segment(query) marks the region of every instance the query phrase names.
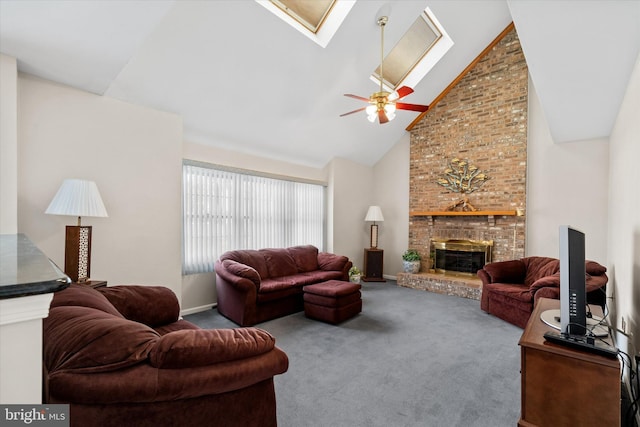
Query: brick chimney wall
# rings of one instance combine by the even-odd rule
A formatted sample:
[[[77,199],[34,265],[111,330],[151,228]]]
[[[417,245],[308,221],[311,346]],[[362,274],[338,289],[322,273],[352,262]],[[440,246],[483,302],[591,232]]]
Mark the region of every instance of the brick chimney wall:
[[[528,70],[516,31],[513,29],[502,38],[425,116],[410,132],[410,212],[423,211],[445,211],[448,206],[465,197],[479,211],[526,209],[527,118],[528,114]],[[524,257],[525,217],[511,216],[495,216],[495,224],[485,216],[454,217],[450,216],[437,216],[431,217],[411,216],[409,226],[409,246],[418,250],[424,260],[428,260],[430,251],[429,242],[432,237],[494,241],[493,261]],[[453,158],[465,159],[491,177],[480,189],[467,195],[452,192],[436,183]],[[425,271],[430,266],[424,261],[420,270]]]

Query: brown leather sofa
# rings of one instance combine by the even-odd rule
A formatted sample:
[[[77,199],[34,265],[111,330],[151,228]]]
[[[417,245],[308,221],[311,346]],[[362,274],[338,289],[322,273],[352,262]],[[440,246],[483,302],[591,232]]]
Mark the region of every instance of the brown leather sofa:
[[[520,259],[486,264],[477,274],[483,283],[481,297],[481,309],[515,325],[524,328],[538,299],[543,298],[559,299],[560,291],[559,259],[533,256]],[[608,281],[605,267],[594,261],[587,261],[585,265],[586,277],[587,303],[592,304],[597,304],[604,307],[606,296],[606,285]]]
[[[249,326],[303,310],[303,286],[330,280],[348,280],[348,272],[352,264],[347,257],[319,251],[312,244],[287,248],[252,250],[237,250],[224,253],[215,263],[217,299],[217,309],[221,314],[242,326]]]
[[[288,370],[288,357],[275,345],[275,339],[268,332],[255,328],[223,329],[206,330],[179,318],[179,306],[175,295],[169,288],[150,286],[119,286],[96,289],[81,285],[73,285],[55,294],[48,317],[43,320],[44,403],[70,403],[70,426],[188,426],[205,425],[228,426],[276,426],[276,407],[273,377]]]

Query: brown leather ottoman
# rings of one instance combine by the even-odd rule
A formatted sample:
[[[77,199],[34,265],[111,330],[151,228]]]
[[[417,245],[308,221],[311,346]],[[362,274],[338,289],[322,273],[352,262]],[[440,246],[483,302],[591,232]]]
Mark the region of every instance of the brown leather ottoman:
[[[362,285],[344,281],[331,280],[303,287],[304,297],[304,312],[307,317],[333,324],[337,324],[354,316],[362,311],[361,286]]]

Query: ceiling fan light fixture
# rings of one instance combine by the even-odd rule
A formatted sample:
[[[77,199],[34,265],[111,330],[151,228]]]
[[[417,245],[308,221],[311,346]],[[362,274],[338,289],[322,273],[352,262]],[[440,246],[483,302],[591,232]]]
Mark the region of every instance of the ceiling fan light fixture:
[[[378,18],[377,23],[381,30],[381,51],[380,74],[380,91],[371,95],[372,109],[367,108],[368,120],[373,123],[377,117],[380,124],[387,123],[395,118],[395,114],[396,106],[394,100],[398,98],[390,99],[391,93],[385,91],[383,85],[384,80],[382,68],[384,59],[384,28],[388,21],[388,16],[382,16]],[[394,94],[398,94],[394,90]]]
[[[388,120],[389,121],[393,120],[395,118],[396,114],[394,113],[387,113],[386,116]]]
[[[344,94],[346,96],[370,103],[367,107],[362,107],[341,115],[341,117],[365,110],[368,119],[371,123],[375,122],[377,117],[380,124],[386,123],[394,119],[396,115],[396,109],[418,111],[423,112],[427,110],[429,106],[399,102],[396,105],[396,101],[414,92],[412,88],[405,86],[399,88],[391,93],[384,90],[383,81],[384,43],[384,27],[388,21],[387,16],[383,16],[378,19],[377,23],[381,29],[381,48],[380,79],[380,91],[372,94],[368,99],[357,95],[349,94]]]
[[[385,112],[387,115],[388,117],[391,113],[395,117],[396,106],[395,103],[387,103],[384,107]],[[393,118],[389,117],[390,120]]]

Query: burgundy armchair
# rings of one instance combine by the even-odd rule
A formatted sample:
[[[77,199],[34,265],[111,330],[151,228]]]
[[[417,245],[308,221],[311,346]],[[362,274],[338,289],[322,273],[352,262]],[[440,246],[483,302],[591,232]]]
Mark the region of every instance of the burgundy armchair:
[[[481,297],[481,309],[521,328],[525,327],[535,304],[539,298],[559,299],[560,289],[559,259],[533,256],[520,259],[486,264],[477,274],[483,283]],[[588,304],[597,304],[604,307],[606,296],[606,285],[608,281],[605,267],[594,261],[587,261],[585,265],[586,271],[586,280],[587,300]]]
[[[73,285],[55,293],[48,317],[43,320],[44,403],[70,403],[70,426],[190,426],[205,425],[228,426],[276,426],[276,405],[273,376],[286,372],[289,358],[275,344],[275,339],[268,332],[255,328],[221,329],[201,329],[195,325],[179,318],[179,304],[171,289],[157,286],[118,286],[95,289],[82,285]]]

